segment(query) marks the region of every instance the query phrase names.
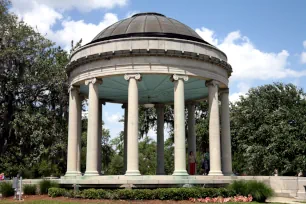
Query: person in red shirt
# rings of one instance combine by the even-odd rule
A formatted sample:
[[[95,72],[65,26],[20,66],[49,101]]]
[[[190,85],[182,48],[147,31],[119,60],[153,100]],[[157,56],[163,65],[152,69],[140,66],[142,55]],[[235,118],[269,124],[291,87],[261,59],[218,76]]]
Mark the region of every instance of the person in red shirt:
[[[4,180],[4,173],[1,173],[0,176],[0,180]]]

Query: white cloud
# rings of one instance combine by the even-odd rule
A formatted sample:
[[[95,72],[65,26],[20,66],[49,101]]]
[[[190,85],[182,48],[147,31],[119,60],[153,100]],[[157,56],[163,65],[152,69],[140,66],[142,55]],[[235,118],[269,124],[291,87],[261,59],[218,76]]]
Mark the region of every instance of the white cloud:
[[[200,28],[202,29],[195,29],[196,32],[206,41],[211,44],[216,46],[217,44],[218,46],[218,38],[217,40],[214,32],[215,31],[206,28],[204,27]]]
[[[92,10],[99,9],[109,9],[113,8],[117,6],[124,6],[126,5],[128,1],[126,0],[91,0],[87,1],[81,0],[12,0],[13,7],[17,7],[18,6],[24,9],[25,10],[31,9],[31,4],[37,4],[44,5],[53,9],[62,10],[62,11],[76,9],[83,12],[88,12]]]
[[[306,64],[306,52],[302,52],[301,55],[301,62],[302,64]]]
[[[105,28],[110,25],[118,21],[118,16],[112,13],[106,13],[103,19],[99,24],[85,23],[84,20],[75,21],[71,20],[66,20],[62,21],[62,29],[59,30],[54,32],[51,32],[51,36],[50,34],[51,39],[62,45],[63,45],[66,50],[70,50],[71,46],[71,39],[75,42],[80,41],[78,40],[82,39],[82,45],[89,43],[95,36]]]
[[[117,15],[112,13],[105,13],[99,24],[87,23],[83,20],[74,21],[68,18],[64,18],[61,11],[70,9],[89,10],[101,8],[111,8],[117,5],[122,6],[126,4],[127,0],[102,0],[104,1],[96,0],[91,0],[91,3],[81,0],[71,1],[73,0],[63,0],[59,1],[49,0],[13,0],[11,9],[19,18],[24,20],[25,22],[33,27],[37,27],[38,31],[44,35],[47,34],[47,38],[48,38],[54,41],[58,44],[64,47],[65,50],[69,51],[71,47],[71,41],[77,42],[82,38],[82,45],[83,45],[89,42],[101,31],[108,26],[118,21]],[[55,31],[51,29],[57,22],[63,27]]]
[[[138,13],[141,13],[137,10],[133,11],[129,11],[125,16],[125,18],[129,18]]]
[[[265,52],[258,49],[253,44],[247,37],[241,35],[240,31],[235,31],[230,33],[222,40],[217,39],[215,35],[214,31],[210,30],[206,28],[196,29],[196,30],[201,37],[205,40],[211,43],[216,46],[227,54],[228,58],[228,62],[232,65],[233,69],[232,80],[258,80],[279,79],[287,77],[299,77],[306,76],[306,71],[301,71],[301,72],[288,68],[288,59],[289,55],[288,51],[284,50],[275,53],[271,52],[272,53]]]
[[[303,46],[306,50],[306,39],[303,43]]]
[[[108,123],[121,123],[118,121],[122,118],[122,114],[118,113],[109,114],[108,112],[105,112],[105,117]]]
[[[239,100],[240,96],[245,96],[248,91],[250,88],[251,87],[250,84],[243,82],[241,82],[237,84],[237,86],[238,92],[236,92],[232,94],[230,94],[229,99],[232,103],[233,103]]]
[[[51,28],[56,22],[58,20],[62,19],[63,16],[58,12],[51,8],[43,4],[39,4],[35,1],[30,1],[26,2],[22,0],[20,2],[15,0],[12,1],[13,6],[11,10],[21,19],[28,24],[33,27],[37,27],[38,31],[44,35],[44,34],[49,33]]]

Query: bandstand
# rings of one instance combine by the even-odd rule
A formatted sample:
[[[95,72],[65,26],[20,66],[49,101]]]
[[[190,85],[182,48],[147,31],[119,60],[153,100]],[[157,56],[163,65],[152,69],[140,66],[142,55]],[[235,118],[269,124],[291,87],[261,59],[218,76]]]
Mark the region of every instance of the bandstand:
[[[200,37],[194,30],[178,21],[157,13],[140,13],[120,21],[103,30],[89,43],[79,48],[72,53],[67,69],[70,87],[69,110],[69,125],[67,171],[61,182],[65,184],[71,183],[112,184],[133,184],[137,183],[158,184],[196,183],[202,181],[207,181],[212,178],[225,178],[232,173],[231,148],[229,113],[229,97],[228,80],[233,69],[227,62],[227,57],[223,52]],[[100,156],[102,131],[102,106],[105,102],[120,103],[125,110],[124,131],[124,165],[126,170],[125,175],[101,175],[101,160]],[[189,176],[186,170],[185,121],[185,106],[188,111],[188,151],[196,152],[195,117],[195,103],[202,100],[209,100],[209,134],[210,168],[209,176]],[[156,176],[150,176],[140,175],[138,155],[138,104],[149,104],[155,107],[157,112],[157,167]],[[172,175],[164,175],[164,104],[174,104],[174,171]],[[84,175],[80,172],[81,132],[81,106],[84,95],[88,100],[88,121],[86,167]]]

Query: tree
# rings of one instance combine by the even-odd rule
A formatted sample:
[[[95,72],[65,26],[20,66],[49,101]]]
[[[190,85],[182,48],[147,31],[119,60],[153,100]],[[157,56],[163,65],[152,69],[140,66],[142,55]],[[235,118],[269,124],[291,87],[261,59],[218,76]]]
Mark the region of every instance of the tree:
[[[23,172],[25,177],[36,177],[49,174],[60,175],[66,170],[67,125],[68,95],[68,87],[65,66],[68,61],[68,54],[59,47],[55,47],[53,43],[42,36],[37,32],[23,22],[18,20],[16,16],[8,12],[10,2],[6,0],[0,0],[0,164],[0,171],[5,172],[7,176],[11,176],[15,175],[19,172]],[[50,169],[49,173],[46,169]]]
[[[114,153],[114,151],[112,148],[112,146],[109,140],[110,138],[110,134],[109,130],[104,128],[104,121],[102,121],[102,137],[100,142],[101,148],[101,153],[100,151],[101,157],[101,161],[100,161],[102,165],[102,170],[105,172],[107,172],[110,164],[111,163],[111,159]],[[81,171],[84,172],[86,171],[86,163],[87,143],[87,134],[88,120],[87,118],[83,118],[82,121],[82,126],[81,145]]]
[[[260,86],[249,90],[246,96],[241,96],[238,102],[231,104],[230,116],[231,114],[231,132],[232,140],[233,166],[236,171],[254,175],[270,175],[276,167],[282,175],[295,175],[300,169],[305,171],[306,167],[306,95],[302,90],[291,84],[273,83],[275,84]]]

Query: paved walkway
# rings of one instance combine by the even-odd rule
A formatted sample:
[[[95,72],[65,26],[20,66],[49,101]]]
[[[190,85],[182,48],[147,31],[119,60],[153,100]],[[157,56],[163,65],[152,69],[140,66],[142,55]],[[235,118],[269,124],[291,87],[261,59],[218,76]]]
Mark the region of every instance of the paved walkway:
[[[268,198],[267,202],[273,202],[280,203],[295,204],[305,204],[306,200],[302,202],[305,202],[303,203],[299,202],[300,200],[301,202],[301,200],[293,198],[277,197],[273,197],[269,199]]]

